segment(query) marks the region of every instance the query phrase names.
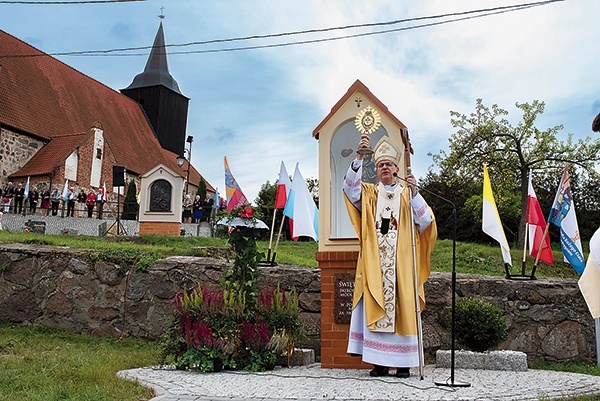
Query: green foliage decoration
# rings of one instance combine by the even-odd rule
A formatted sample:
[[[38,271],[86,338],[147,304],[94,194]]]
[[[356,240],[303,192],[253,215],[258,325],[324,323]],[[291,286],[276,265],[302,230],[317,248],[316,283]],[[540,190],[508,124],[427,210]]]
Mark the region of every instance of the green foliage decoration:
[[[256,240],[259,236],[259,230],[252,228],[257,225],[254,215],[254,210],[248,205],[234,208],[229,215],[230,219],[237,217],[247,220],[247,226],[236,226],[230,227],[229,237],[228,242],[234,254],[234,259],[232,268],[225,271],[222,285],[225,289],[233,291],[244,295],[249,307],[253,309],[258,291],[257,283],[258,277],[258,268],[260,260],[264,257],[263,253],[258,251]]]
[[[199,195],[202,202],[206,199],[207,189],[206,183],[202,177],[201,178],[199,182],[198,189],[196,195]]]
[[[456,301],[455,316],[455,335],[459,343],[471,350],[481,352],[488,350],[496,346],[506,339],[508,335],[507,330],[507,325],[505,321],[503,312],[490,302],[479,299],[471,298],[464,298]],[[451,322],[451,309],[447,309],[447,320]]]
[[[136,185],[134,180],[132,179],[129,183],[127,191],[123,204],[123,210],[121,215],[121,219],[126,220],[136,220],[138,215],[139,205],[137,201],[137,190]]]

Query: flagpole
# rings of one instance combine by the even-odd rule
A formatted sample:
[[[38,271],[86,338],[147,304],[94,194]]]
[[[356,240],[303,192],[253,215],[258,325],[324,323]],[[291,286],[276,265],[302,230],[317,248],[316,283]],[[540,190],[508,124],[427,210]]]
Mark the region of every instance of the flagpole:
[[[522,258],[522,276],[525,276],[526,258],[526,253],[528,237],[529,225],[530,224],[526,222],[524,237],[523,260]]]
[[[268,263],[270,260],[272,245],[272,243],[274,232],[275,223],[276,215],[277,208],[275,207],[274,209],[270,236],[268,252],[266,260],[267,260]]]
[[[272,264],[275,264],[275,259],[278,248],[279,243],[285,219],[285,214],[283,214],[279,230],[277,235],[275,248],[273,253]]]
[[[539,247],[534,264],[532,269],[531,278],[535,280],[535,274],[541,255],[549,230],[550,223],[549,221],[546,225]]]
[[[548,222],[544,231],[544,234],[542,238],[534,264],[532,271],[531,277],[533,279],[541,254],[543,248],[543,244],[546,240],[551,222],[553,219],[553,215],[552,211],[555,209],[551,209],[550,215],[548,219]],[[557,194],[562,192],[562,188],[564,185],[564,181],[565,173],[570,165],[566,164],[564,168],[561,177],[558,189]],[[552,206],[554,206],[554,201]]]

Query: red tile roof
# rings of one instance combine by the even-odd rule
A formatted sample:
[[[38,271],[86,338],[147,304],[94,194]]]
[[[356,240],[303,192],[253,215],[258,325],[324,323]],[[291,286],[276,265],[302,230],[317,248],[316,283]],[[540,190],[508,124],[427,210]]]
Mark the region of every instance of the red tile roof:
[[[127,170],[141,175],[160,163],[178,172],[182,170],[177,166],[175,158],[166,157],[140,105],[129,98],[5,32],[0,29],[0,124],[39,138],[51,140],[27,165],[13,175],[24,176],[30,173],[43,174],[44,165],[49,173],[56,164],[62,163],[73,149],[71,141],[67,137],[79,138],[94,126],[103,128],[105,143],[116,157],[116,164],[125,166]]]
[[[66,156],[72,153],[83,140],[85,140],[86,134],[75,134],[67,136],[56,137],[44,146],[18,171],[18,176],[16,173],[10,176],[24,177],[27,176],[37,176],[46,175],[54,170],[65,160]],[[56,160],[58,155],[64,155],[60,160]]]

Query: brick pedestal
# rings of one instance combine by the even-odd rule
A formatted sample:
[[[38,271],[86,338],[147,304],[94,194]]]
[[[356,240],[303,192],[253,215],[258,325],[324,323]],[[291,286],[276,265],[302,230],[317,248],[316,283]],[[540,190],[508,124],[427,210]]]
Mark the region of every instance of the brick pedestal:
[[[161,235],[180,236],[181,223],[177,222],[144,222],[140,221],[139,226],[139,235]]]
[[[372,365],[363,363],[360,357],[353,357],[347,354],[349,323],[336,323],[335,309],[336,297],[335,291],[336,275],[354,275],[358,256],[358,251],[338,251],[336,252],[317,252],[316,256],[321,272],[321,367],[326,368],[355,369],[371,369]]]

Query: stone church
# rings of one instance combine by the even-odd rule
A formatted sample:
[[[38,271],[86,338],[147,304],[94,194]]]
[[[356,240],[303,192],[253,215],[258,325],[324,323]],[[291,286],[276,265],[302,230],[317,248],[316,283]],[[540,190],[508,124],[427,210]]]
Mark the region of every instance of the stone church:
[[[143,72],[137,75],[129,86],[118,92],[7,33],[0,29],[0,184],[2,189],[9,181],[15,186],[30,179],[30,186],[56,188],[61,192],[66,181],[78,191],[82,188],[88,190],[106,185],[109,200],[115,201],[117,188],[112,183],[116,173],[125,170],[124,191],[131,178],[135,180],[139,189],[139,177],[160,163],[181,175],[185,179],[189,178],[189,192],[194,195],[202,176],[187,160],[179,168],[176,157],[183,156],[186,143],[190,147],[192,138],[186,135],[187,116],[189,99],[183,95],[176,80],[169,74],[162,21]],[[208,192],[213,194],[216,189],[205,180]]]

